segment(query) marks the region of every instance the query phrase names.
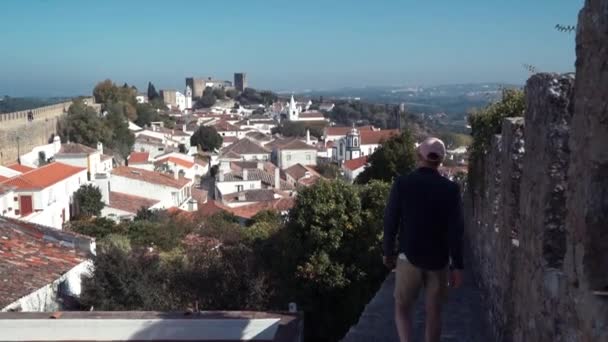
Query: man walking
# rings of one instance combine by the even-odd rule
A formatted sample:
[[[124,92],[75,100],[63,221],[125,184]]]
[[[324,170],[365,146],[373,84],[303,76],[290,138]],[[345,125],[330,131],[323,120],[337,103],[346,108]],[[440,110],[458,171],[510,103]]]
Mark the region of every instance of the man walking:
[[[412,309],[421,288],[425,288],[426,328],[426,342],[436,342],[440,340],[441,328],[441,307],[447,295],[448,279],[451,287],[460,287],[462,280],[463,258],[462,254],[463,218],[459,188],[457,184],[440,175],[438,169],[445,156],[445,144],[437,138],[428,138],[417,147],[418,168],[408,175],[398,177],[394,182],[385,212],[384,233],[384,264],[391,269],[396,267],[395,300],[395,317],[397,329],[401,342],[409,341],[412,328]],[[395,241],[398,234],[398,249],[395,248]]]

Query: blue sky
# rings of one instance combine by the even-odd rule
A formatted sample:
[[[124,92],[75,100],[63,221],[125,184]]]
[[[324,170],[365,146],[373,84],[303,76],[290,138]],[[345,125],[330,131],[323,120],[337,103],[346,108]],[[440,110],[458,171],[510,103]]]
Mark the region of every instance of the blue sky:
[[[245,0],[215,1],[147,0],[55,0],[2,0],[0,6],[0,95],[23,96],[51,96],[84,94],[90,92],[95,83],[106,78],[135,85],[143,90],[150,79],[158,88],[183,88],[185,76],[214,76],[231,80],[234,71],[247,71],[251,87],[277,90],[295,90],[374,85],[433,85],[450,83],[485,82],[523,83],[528,75],[521,64],[531,64],[543,71],[565,72],[574,70],[574,34],[559,33],[554,28],[555,24],[574,25],[584,0],[432,0],[309,0],[305,1]]]

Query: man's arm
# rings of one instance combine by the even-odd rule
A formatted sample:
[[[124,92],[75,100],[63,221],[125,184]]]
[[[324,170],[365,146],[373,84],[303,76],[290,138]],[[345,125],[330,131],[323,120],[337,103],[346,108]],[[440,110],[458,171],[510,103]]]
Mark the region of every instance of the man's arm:
[[[396,255],[395,246],[396,236],[399,229],[400,220],[399,209],[401,198],[400,199],[399,178],[397,178],[393,184],[385,210],[384,217],[384,223],[383,246],[384,256],[392,256]]]
[[[449,210],[450,213],[448,225],[449,251],[452,262],[452,266],[456,269],[463,269],[463,245],[464,223],[463,210],[459,185],[455,184],[450,203],[451,208]]]

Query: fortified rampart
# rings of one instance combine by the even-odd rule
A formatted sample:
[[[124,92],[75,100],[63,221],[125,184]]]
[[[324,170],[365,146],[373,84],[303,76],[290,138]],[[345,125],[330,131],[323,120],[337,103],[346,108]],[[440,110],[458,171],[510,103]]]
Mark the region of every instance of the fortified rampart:
[[[57,123],[60,118],[65,115],[72,101],[27,110],[0,114],[0,164],[4,165],[16,162],[19,153],[23,154],[29,151],[34,147],[40,145],[47,144],[51,136],[57,133]],[[91,105],[95,103],[93,98],[87,98],[83,100]]]
[[[608,82],[608,0],[587,0],[585,8],[580,12],[577,36],[576,80],[574,75],[540,74],[530,77],[525,88],[526,110],[523,118],[508,118],[504,120],[501,134],[494,137],[490,152],[470,166],[471,180],[465,196],[468,220],[467,235],[473,249],[476,277],[481,286],[497,341],[608,341],[608,100],[606,93]]]

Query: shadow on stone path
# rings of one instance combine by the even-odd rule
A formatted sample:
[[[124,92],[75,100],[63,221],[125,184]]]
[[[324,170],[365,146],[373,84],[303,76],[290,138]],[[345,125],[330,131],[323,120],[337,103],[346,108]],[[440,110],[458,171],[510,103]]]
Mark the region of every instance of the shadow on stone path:
[[[442,323],[443,324],[441,341],[450,342],[487,342],[493,340],[486,335],[485,318],[487,314],[482,307],[480,294],[471,274],[465,274],[465,284],[460,289],[450,290],[448,302],[443,308]],[[395,273],[391,272],[376,295],[365,308],[357,324],[351,328],[342,341],[347,342],[371,342],[378,341],[387,342],[398,341],[394,320],[394,301],[393,296]],[[424,341],[424,293],[421,292],[414,317],[414,342]]]

